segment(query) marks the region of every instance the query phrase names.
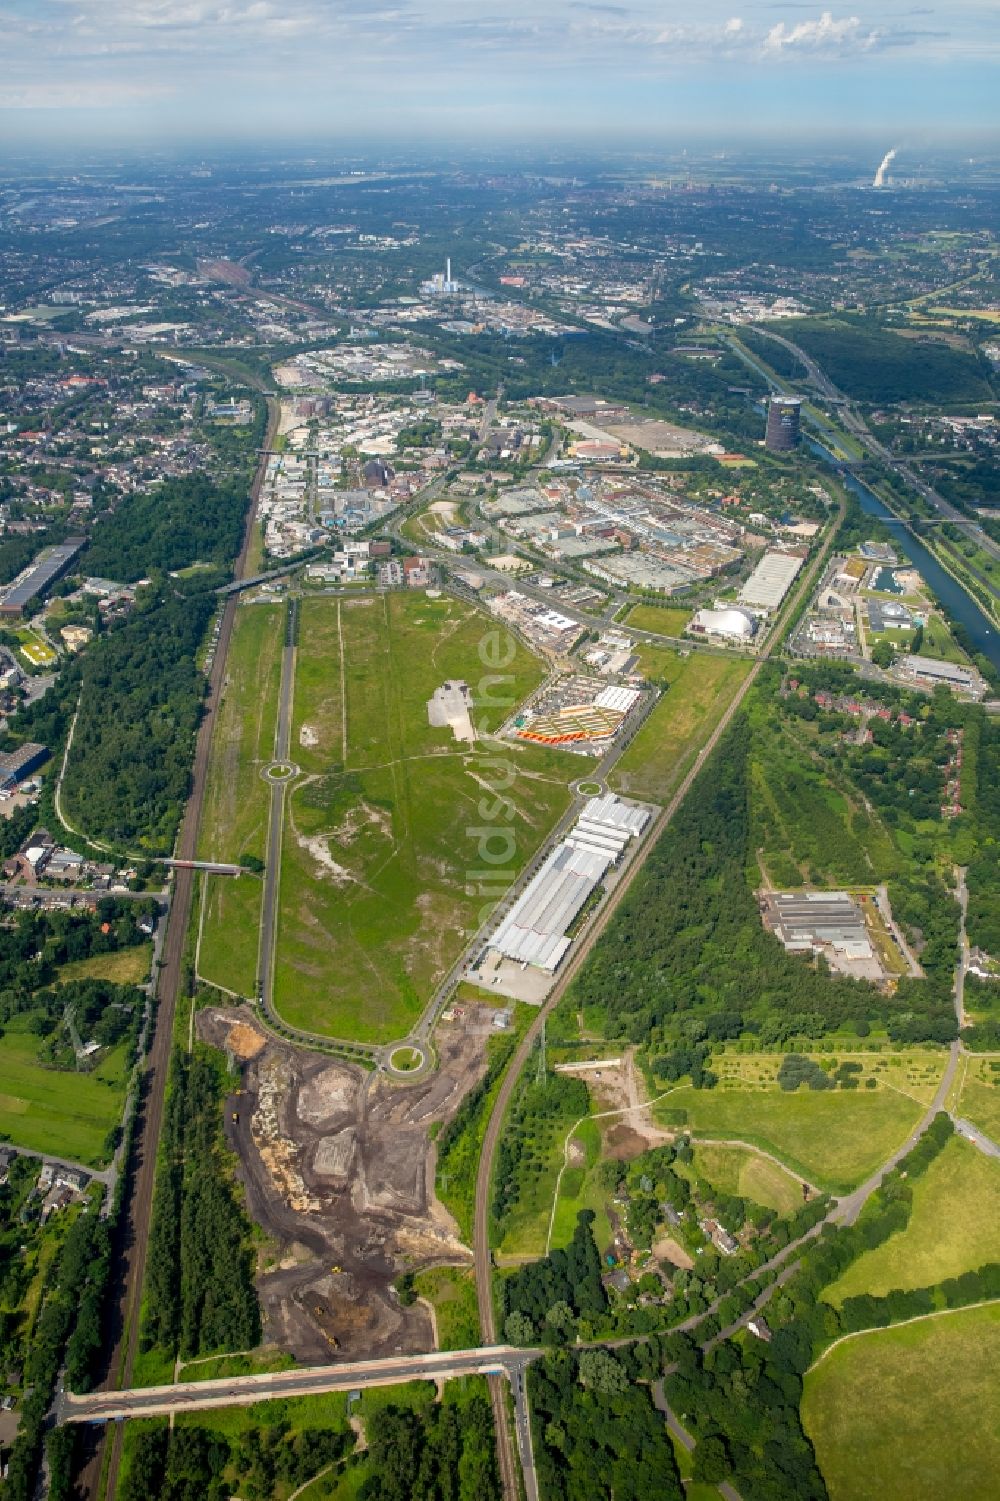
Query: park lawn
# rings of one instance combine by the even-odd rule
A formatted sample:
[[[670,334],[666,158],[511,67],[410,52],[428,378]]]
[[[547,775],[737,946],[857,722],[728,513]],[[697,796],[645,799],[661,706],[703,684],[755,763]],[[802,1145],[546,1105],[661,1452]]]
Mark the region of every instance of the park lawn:
[[[347,1040],[385,1042],[404,1036],[484,916],[483,878],[520,871],[569,804],[568,782],[579,768],[569,756],[519,744],[460,746],[449,729],[429,726],[426,702],[441,682],[463,678],[475,693],[486,673],[479,650],[484,639],[502,642],[505,634],[465,605],[412,593],[353,603],[343,608],[348,754],[345,772],[339,748],[323,774],[299,781],[288,796],[282,848],[274,1001],[279,1013],[294,1026]],[[474,712],[495,728],[542,677],[542,666],[516,643],[502,682],[485,682]],[[497,806],[491,786],[502,785],[511,808]],[[299,663],[308,662],[309,640],[300,632]]]
[[[929,1046],[900,1047],[886,1052],[859,1048],[855,1040],[832,1039],[822,1048],[805,1049],[805,1054],[832,1074],[841,1063],[850,1062],[858,1065],[859,1088],[867,1090],[867,1079],[874,1077],[878,1085],[886,1085],[928,1106],[933,1099],[947,1063],[947,1055],[942,1049]],[[719,1077],[723,1088],[730,1086],[770,1088],[776,1085],[779,1071],[785,1055],[779,1052],[741,1053],[734,1051],[721,1051],[713,1055],[712,1067]]]
[[[149,977],[152,955],[152,943],[143,943],[134,946],[92,956],[86,959],[70,962],[60,967],[58,977],[60,983],[77,979],[96,978],[119,984],[142,985]]]
[[[237,611],[226,664],[226,676],[213,734],[210,763],[198,839],[198,858],[235,862],[244,852],[265,858],[269,789],[260,772],[273,758],[281,665],[285,628],[285,606],[270,605],[242,605]]]
[[[961,1089],[957,1111],[960,1116],[968,1120],[996,1140],[1000,1141],[1000,1084],[991,1081],[1000,1079],[1000,1074],[992,1074],[987,1071],[988,1060],[969,1058],[969,1069]],[[978,1063],[979,1071],[974,1073],[973,1069]]]
[[[582,1210],[589,1209],[596,1215],[592,1228],[597,1247],[602,1250],[611,1243],[612,1233],[607,1211],[608,1193],[599,1180],[597,1171],[602,1157],[602,1141],[599,1123],[593,1117],[581,1122],[574,1133],[573,1142],[579,1146],[583,1158],[565,1168],[559,1184],[559,1192],[552,1224],[551,1247],[564,1247],[569,1244],[577,1225],[577,1217]]]
[[[745,1142],[768,1150],[809,1181],[829,1192],[843,1193],[858,1185],[903,1143],[922,1115],[922,1106],[893,1090],[831,1091],[753,1089],[720,1086],[712,1090],[696,1090],[689,1085],[675,1089],[653,1112],[664,1125],[681,1124],[700,1134]]]
[[[256,995],[259,949],[259,930],[263,885],[262,878],[247,873],[235,878],[206,872],[203,876],[204,919],[201,930],[197,964],[198,976],[208,982],[241,996],[250,997]]]
[[[996,1420],[1000,1395],[1000,1304],[959,1310],[913,1323],[865,1333],[840,1343],[806,1375],[802,1404],[803,1425],[814,1446],[832,1501],[867,1501],[878,1495],[897,1501],[990,1501],[996,1495],[1000,1461],[1000,1432]]]
[[[684,776],[753,666],[748,660],[693,652],[683,663],[683,669],[672,682],[619,761],[609,781],[614,789],[632,797],[666,802]]]
[[[722,1193],[742,1196],[761,1206],[774,1209],[781,1217],[793,1214],[802,1205],[802,1190],[799,1182],[770,1160],[754,1151],[715,1143],[697,1144],[694,1150],[693,1172],[695,1177],[703,1178]]]
[[[431,1303],[434,1307],[438,1334],[438,1347],[442,1350],[458,1350],[474,1348],[480,1344],[481,1336],[474,1274],[471,1267],[449,1267],[445,1266],[419,1272],[414,1279],[414,1287],[418,1295]]]
[[[91,1073],[71,1073],[44,1067],[38,1060],[40,1039],[12,1024],[8,1024],[0,1041],[0,1135],[20,1147],[98,1167],[108,1163],[105,1141],[112,1127],[120,1124],[128,1079],[126,1043],[107,1054]]]
[[[625,624],[635,629],[658,633],[672,637],[680,637],[692,614],[690,608],[642,604],[636,604],[626,616]]]
[[[1000,1221],[1000,1162],[986,1156],[957,1134],[913,1185],[913,1203],[909,1224],[875,1249],[864,1254],[824,1291],[824,1300],[839,1306],[846,1298],[867,1293],[880,1298],[894,1289],[910,1289],[934,1285],[996,1259],[997,1226]]]

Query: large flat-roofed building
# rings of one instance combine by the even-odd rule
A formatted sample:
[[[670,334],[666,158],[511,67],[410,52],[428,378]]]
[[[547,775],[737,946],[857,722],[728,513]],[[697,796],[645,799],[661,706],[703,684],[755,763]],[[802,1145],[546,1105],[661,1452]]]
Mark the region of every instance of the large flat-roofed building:
[[[972,671],[957,664],[936,659],[919,656],[908,655],[901,658],[899,666],[901,672],[916,681],[932,686],[940,684],[969,693],[978,694],[980,685]]]
[[[572,942],[566,933],[608,869],[620,859],[630,841],[642,832],[651,818],[646,808],[625,802],[610,793],[589,801],[570,834],[558,844],[500,924],[488,945],[505,958],[552,972],[557,968]]]
[[[886,976],[883,965],[873,943],[861,901],[847,891],[805,891],[763,893],[759,901],[765,926],[777,936],[788,952],[806,955],[823,955],[833,969],[856,978],[878,982]]]
[[[44,745],[26,742],[11,752],[0,754],[0,788],[5,790],[16,786],[41,765],[49,757],[49,751]]]
[[[0,603],[0,616],[19,616],[29,603],[57,578],[61,575],[84,545],[86,538],[76,537],[54,546],[44,549],[35,560],[9,587]]]
[[[741,589],[739,597],[740,604],[764,610],[774,610],[779,607],[805,561],[805,555],[797,552],[780,552],[772,551],[765,554]]]

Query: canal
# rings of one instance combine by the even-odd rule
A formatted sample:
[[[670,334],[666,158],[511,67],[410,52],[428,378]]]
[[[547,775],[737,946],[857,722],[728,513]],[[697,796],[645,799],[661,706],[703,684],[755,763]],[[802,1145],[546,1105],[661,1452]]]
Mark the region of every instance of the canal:
[[[961,588],[911,529],[898,519],[866,484],[848,471],[844,471],[829,450],[812,438],[807,438],[808,446],[819,456],[839,470],[844,486],[856,496],[863,511],[881,520],[891,533],[897,549],[909,560],[925,581],[949,617],[961,624],[967,632],[975,651],[986,657],[996,669],[1000,671],[1000,635],[974,599]]]

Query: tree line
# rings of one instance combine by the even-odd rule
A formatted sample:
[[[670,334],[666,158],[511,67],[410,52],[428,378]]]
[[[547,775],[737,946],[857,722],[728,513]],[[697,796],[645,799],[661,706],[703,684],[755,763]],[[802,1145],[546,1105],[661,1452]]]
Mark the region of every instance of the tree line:
[[[150,1229],[144,1318],[140,1338],[141,1349],[157,1348],[188,1360],[215,1351],[248,1349],[260,1342],[261,1320],[254,1282],[254,1258],[251,1226],[234,1192],[229,1161],[223,1140],[221,1110],[224,1085],[220,1063],[200,1049],[192,1058],[176,1050],[172,1060]]]

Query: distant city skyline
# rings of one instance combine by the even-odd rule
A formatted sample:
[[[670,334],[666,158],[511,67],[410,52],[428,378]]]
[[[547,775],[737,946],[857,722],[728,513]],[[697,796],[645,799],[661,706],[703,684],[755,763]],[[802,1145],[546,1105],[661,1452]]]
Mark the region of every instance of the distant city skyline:
[[[624,4],[550,0],[541,6],[517,0],[488,11],[468,0],[388,0],[368,6],[360,0],[6,0],[3,9],[5,63],[0,88],[0,119],[7,139],[191,140],[207,134],[222,139],[367,133],[376,138],[530,139],[633,140],[687,130],[694,136],[756,135],[791,127],[817,135],[885,129],[895,138],[915,131],[928,142],[945,132],[996,131],[1000,40],[995,0],[958,0],[926,5],[890,0],[811,4],[806,0],[705,0],[698,6],[642,0]]]

